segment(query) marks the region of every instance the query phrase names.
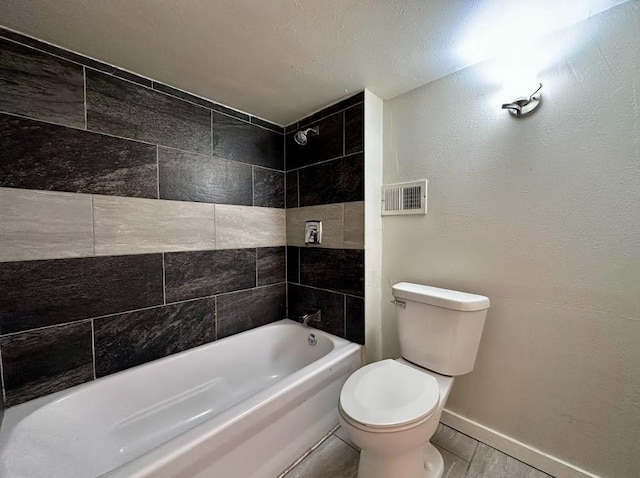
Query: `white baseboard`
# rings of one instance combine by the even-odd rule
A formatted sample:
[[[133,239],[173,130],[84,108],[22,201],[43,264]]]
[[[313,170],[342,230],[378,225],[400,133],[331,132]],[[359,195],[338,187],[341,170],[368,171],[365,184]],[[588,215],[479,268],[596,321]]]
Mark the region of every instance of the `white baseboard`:
[[[599,478],[598,476],[533,447],[469,419],[450,411],[445,408],[442,414],[441,421],[445,424],[494,448],[557,478]]]

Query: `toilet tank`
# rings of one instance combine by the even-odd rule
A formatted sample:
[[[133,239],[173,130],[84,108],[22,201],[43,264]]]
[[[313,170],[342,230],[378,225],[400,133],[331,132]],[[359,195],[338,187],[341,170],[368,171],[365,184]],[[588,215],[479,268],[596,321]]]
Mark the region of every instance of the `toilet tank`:
[[[490,304],[488,297],[468,293],[403,282],[393,285],[393,294],[395,298],[401,354],[403,358],[415,364],[443,375],[453,376],[466,374],[473,370],[488,308]]]

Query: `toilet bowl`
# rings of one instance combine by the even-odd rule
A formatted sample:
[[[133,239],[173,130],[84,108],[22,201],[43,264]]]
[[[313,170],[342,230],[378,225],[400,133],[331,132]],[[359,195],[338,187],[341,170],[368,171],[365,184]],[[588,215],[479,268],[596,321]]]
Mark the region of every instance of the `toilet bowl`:
[[[429,441],[437,429],[442,409],[453,382],[452,377],[439,376],[406,361],[401,359],[380,361],[363,367],[350,376],[344,385],[340,396],[339,419],[341,425],[350,438],[361,450],[358,477],[363,478],[386,478],[401,477],[440,478],[443,472],[443,460],[439,452]]]
[[[393,286],[394,302],[396,306],[398,331],[402,358],[395,360],[384,360],[367,365],[356,371],[346,381],[340,394],[339,421],[347,435],[361,450],[358,474],[358,478],[441,478],[444,469],[442,456],[429,441],[436,430],[455,376],[471,372],[474,365],[490,299],[483,296],[410,283],[398,283]]]

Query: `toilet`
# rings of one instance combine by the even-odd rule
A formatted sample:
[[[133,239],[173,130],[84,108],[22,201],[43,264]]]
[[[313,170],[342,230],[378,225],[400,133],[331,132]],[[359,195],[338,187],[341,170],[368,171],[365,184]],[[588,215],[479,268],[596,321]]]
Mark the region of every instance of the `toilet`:
[[[346,381],[341,390],[339,408],[339,421],[351,441],[361,449],[358,478],[440,478],[444,472],[443,459],[439,452],[429,441],[435,432],[455,376],[472,372],[490,301],[487,297],[468,293],[403,282],[393,285],[401,354],[402,358],[395,360],[388,359],[369,364],[354,372]]]

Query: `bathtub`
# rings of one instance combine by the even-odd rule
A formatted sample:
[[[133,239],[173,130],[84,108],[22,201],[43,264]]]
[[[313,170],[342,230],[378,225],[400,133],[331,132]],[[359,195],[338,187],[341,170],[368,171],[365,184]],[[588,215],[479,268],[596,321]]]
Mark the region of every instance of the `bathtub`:
[[[362,362],[361,346],[286,319],[227,338],[8,409],[0,433],[0,477],[22,478],[89,477],[166,477],[274,478],[337,424],[337,406],[342,383]],[[309,334],[314,334],[317,344],[310,345]]]

